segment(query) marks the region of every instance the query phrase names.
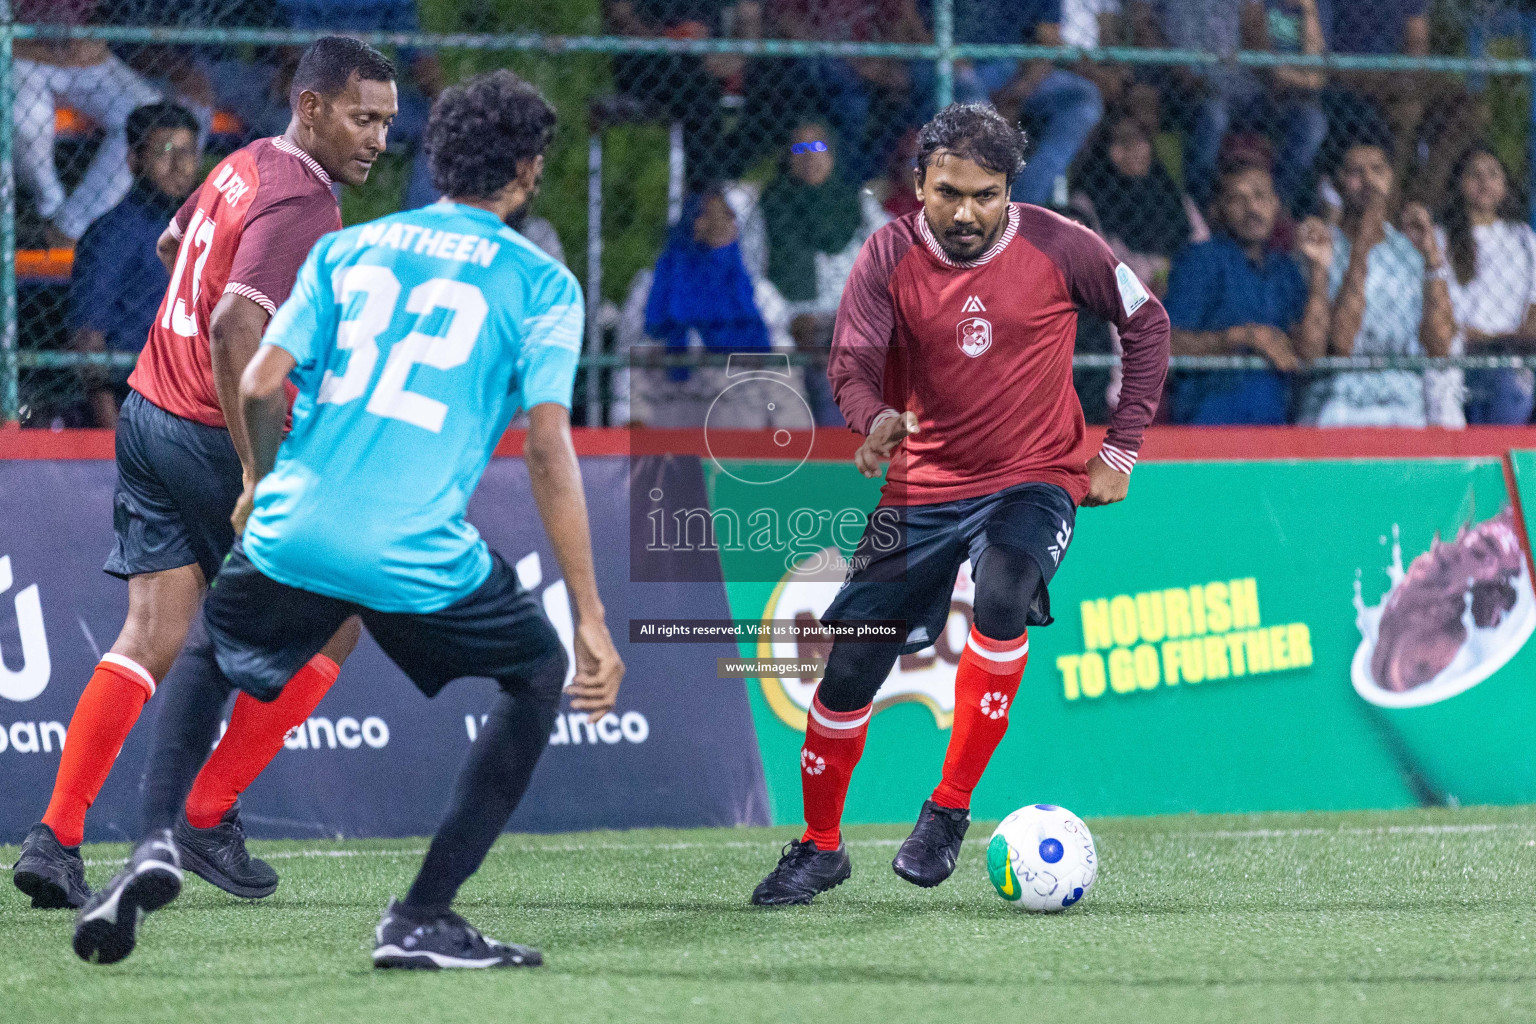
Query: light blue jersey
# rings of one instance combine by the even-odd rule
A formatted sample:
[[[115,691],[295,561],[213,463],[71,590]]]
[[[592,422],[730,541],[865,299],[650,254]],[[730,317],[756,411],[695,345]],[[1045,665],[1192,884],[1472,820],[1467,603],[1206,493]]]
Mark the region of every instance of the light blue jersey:
[[[291,432],[281,446],[274,469],[259,485],[243,542],[246,555],[266,575],[288,585],[388,612],[430,612],[446,607],[474,591],[491,572],[489,548],[465,518],[466,505],[515,411],[550,401],[569,408],[582,333],[583,296],[573,275],[487,211],[444,201],[326,236],[317,243],[262,341],[291,353],[298,362],[290,377],[298,387]]]

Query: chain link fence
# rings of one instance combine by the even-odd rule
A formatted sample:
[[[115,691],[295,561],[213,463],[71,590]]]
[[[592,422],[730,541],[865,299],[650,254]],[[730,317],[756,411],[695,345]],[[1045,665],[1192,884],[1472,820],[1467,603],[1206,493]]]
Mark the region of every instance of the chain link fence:
[[[419,144],[431,100],[444,85],[490,67],[511,67],[535,83],[563,115],[526,235],[570,264],[588,288],[589,352],[578,388],[578,421],[685,426],[714,383],[686,370],[731,350],[766,348],[789,354],[818,422],[838,422],[823,370],[834,310],[860,244],[884,223],[918,209],[912,178],[917,127],[947,101],[990,101],[1030,132],[1030,158],[1013,198],[1052,207],[1094,229],[1167,304],[1175,327],[1175,369],[1163,415],[1180,422],[1427,423],[1528,422],[1535,402],[1528,341],[1536,335],[1536,236],[1530,228],[1533,15],[1517,0],[596,0],[15,0],[0,3],[0,245],[15,246],[0,279],[9,314],[0,351],[0,418],[32,427],[109,425],[167,281],[153,244],[172,211],[223,154],[287,128],[287,87],[302,46],[327,31],[358,35],[386,49],[400,66],[400,115],[367,184],[341,194],[347,224],[434,200]],[[1106,420],[1115,400],[1117,339],[1110,325],[1080,317],[1076,382],[1090,421]]]

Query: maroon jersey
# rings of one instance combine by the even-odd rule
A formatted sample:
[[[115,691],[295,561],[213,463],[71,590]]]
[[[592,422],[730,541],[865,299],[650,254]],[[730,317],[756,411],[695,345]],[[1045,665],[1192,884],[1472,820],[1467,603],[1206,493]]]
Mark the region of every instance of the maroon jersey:
[[[1169,321],[1161,305],[1092,231],[1040,207],[1010,203],[1004,228],[992,248],[971,262],[955,261],[943,251],[920,210],[890,223],[868,239],[857,260],[838,309],[828,372],[836,399],[851,429],[867,435],[877,419],[899,410],[916,413],[921,431],[906,438],[888,470],[881,504],[928,504],[990,494],[1027,481],[1058,484],[1079,504],[1088,491],[1085,418],[1073,386],[1072,367],[1078,308],[1088,309],[1119,328],[1123,349],[1123,384],[1101,455],[1115,469],[1129,473],[1161,395],[1169,354]]]
[[[226,426],[213,380],[209,327],[214,308],[226,292],[235,292],[261,305],[270,316],[288,296],[307,253],[321,236],[341,228],[340,212],[327,174],[313,157],[281,137],[257,140],[221,161],[176,214],[170,229],[181,241],[167,291],[129,385],[163,410],[211,426]]]

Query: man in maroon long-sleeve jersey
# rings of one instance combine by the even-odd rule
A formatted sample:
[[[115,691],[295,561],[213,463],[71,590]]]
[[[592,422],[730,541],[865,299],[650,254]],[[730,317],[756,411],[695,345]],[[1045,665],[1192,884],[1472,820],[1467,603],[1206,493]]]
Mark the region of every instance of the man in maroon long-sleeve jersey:
[[[935,886],[951,875],[967,827],[971,794],[1003,734],[1027,659],[1029,626],[1051,623],[1047,588],[1073,536],[1076,507],[1120,502],[1163,387],[1169,352],[1169,321],[1161,305],[1091,231],[1042,208],[1007,201],[1013,178],[1023,166],[1024,136],[987,105],[950,105],[920,131],[916,187],[923,208],[886,226],[865,243],[838,308],[829,373],[838,404],[851,428],[865,436],[855,462],[871,478],[891,459],[882,497],[854,556],[848,579],[823,621],[903,620],[907,633],[902,641],[835,643],[811,707],[801,761],[806,828],[751,896],[757,905],[803,904],[848,878],[852,869],[839,824],[851,773],[862,752],[873,699],[899,656],[931,645],[946,625],[956,573],[969,558],[976,581],[974,621],[956,676],[953,727],[940,781],[892,864],[898,875],[920,886]],[[1095,454],[1086,450],[1084,417],[1072,383],[1071,362],[1079,307],[1116,324],[1124,346],[1122,394],[1105,442]]]

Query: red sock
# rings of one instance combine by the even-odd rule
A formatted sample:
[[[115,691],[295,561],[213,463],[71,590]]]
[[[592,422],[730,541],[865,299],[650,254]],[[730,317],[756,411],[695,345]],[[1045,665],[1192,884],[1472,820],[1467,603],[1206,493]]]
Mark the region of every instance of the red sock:
[[[801,756],[804,814],[808,826],[802,839],[812,841],[819,850],[835,850],[840,843],[840,821],[852,772],[862,755],[871,711],[870,705],[852,712],[836,712],[825,709],[817,695],[813,700],[808,717],[806,737]]]
[[[228,729],[197,777],[185,805],[188,821],[195,828],[209,828],[217,825],[239,796],[281,750],[285,736],[295,726],[304,723],[338,677],[339,666],[324,654],[317,654],[289,680],[276,700],[265,704],[241,692],[236,701]]]
[[[121,655],[110,653],[104,655],[79,699],[70,722],[50,803],[42,820],[53,830],[61,844],[69,848],[82,843],[85,814],[100,792],[127,737],[156,686],[153,676],[139,664]]]
[[[1017,693],[1028,656],[1028,633],[1007,641],[993,640],[982,635],[973,626],[958,668],[955,683],[955,708],[952,733],[946,752],[942,781],[932,794],[932,800],[943,808],[969,809],[972,792],[1007,729],[1009,709]]]

